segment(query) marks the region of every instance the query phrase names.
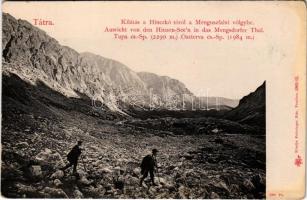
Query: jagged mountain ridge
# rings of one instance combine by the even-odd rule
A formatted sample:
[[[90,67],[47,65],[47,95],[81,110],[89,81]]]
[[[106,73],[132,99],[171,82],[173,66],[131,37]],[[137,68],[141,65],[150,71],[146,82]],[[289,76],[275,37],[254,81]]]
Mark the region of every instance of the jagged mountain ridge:
[[[175,79],[173,79],[167,76],[159,76],[153,73],[145,72],[137,72],[138,76],[146,83],[147,87],[148,90],[152,89],[153,94],[163,95],[166,93],[165,92],[171,95],[182,94],[180,95],[184,94],[193,95],[191,91],[188,90],[184,84],[179,81]]]
[[[260,86],[253,92],[246,96],[245,96],[240,100],[239,105],[227,113],[226,112],[225,118],[229,119],[243,123],[261,127],[265,127],[265,123],[266,117],[265,118],[266,108],[266,99],[265,82]]]
[[[120,62],[90,53],[79,53],[71,48],[60,45],[58,41],[48,35],[43,31],[24,20],[19,19],[17,20],[9,14],[3,13],[3,33],[2,46],[3,58],[6,63],[10,63],[10,70],[17,74],[25,79],[29,79],[33,82],[37,79],[43,81],[52,88],[68,96],[77,96],[81,93],[93,99],[101,101],[112,110],[121,111],[121,103],[142,107],[175,109],[182,104],[182,95],[186,95],[190,97],[196,97],[180,81],[164,76],[159,76],[155,74],[142,72],[137,73],[132,70]],[[186,97],[185,102],[188,109],[191,100]]]

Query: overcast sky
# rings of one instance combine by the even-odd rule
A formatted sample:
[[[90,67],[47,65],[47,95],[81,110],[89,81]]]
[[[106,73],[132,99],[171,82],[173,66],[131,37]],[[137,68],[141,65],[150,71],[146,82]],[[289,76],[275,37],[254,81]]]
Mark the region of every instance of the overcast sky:
[[[35,18],[53,20],[54,26],[38,26],[51,36],[58,40],[60,44],[68,46],[80,52],[90,52],[119,61],[135,71],[144,71],[151,72],[161,75],[166,75],[181,81],[196,95],[205,95],[207,88],[210,96],[218,96],[239,99],[253,91],[266,80],[266,72],[277,67],[280,61],[291,49],[284,46],[289,47],[290,43],[284,44],[283,37],[287,35],[288,19],[279,14],[292,11],[282,8],[268,10],[264,2],[260,5],[250,2],[241,2],[240,7],[233,2],[123,2],[69,2],[65,3],[55,2],[33,2],[29,3],[21,2],[4,2],[2,11],[10,13],[14,17],[27,20],[33,24]],[[237,42],[181,41],[124,41],[114,40],[112,34],[103,32],[106,26],[115,27],[120,24],[121,18],[142,20],[155,19],[208,19],[248,19],[253,21],[259,26],[264,27],[265,33],[258,36],[254,42]]]

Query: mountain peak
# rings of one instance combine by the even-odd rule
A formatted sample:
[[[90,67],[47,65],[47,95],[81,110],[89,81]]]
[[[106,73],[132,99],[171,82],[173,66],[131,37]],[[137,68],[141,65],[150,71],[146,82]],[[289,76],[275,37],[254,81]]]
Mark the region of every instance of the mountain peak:
[[[51,86],[58,85],[60,86],[52,88],[55,90],[64,91],[70,91],[65,94],[71,94],[77,91],[93,99],[97,99],[101,101],[111,109],[120,110],[119,101],[125,101],[125,103],[148,107],[151,103],[150,96],[152,93],[159,98],[159,105],[166,103],[162,98],[166,95],[171,95],[192,94],[183,83],[175,79],[165,76],[159,76],[155,74],[143,72],[139,73],[135,72],[125,65],[117,61],[110,59],[88,52],[80,53],[69,47],[60,45],[58,41],[48,35],[43,31],[24,20],[17,20],[9,14],[3,13],[3,35],[2,46],[3,56],[6,62],[17,68],[14,72],[25,78],[38,79]]]

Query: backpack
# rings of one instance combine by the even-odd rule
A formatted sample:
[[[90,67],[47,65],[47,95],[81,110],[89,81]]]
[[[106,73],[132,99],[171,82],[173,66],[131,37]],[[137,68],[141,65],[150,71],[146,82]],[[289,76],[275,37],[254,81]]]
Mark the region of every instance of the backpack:
[[[67,154],[67,160],[69,161],[73,161],[77,159],[78,159],[78,157],[81,152],[79,154],[79,150],[78,146],[74,146],[72,150]]]
[[[141,172],[144,172],[145,169],[153,169],[155,164],[155,162],[151,155],[148,155],[144,157],[142,161],[140,166],[141,168]]]
[[[73,150],[71,150],[67,155],[67,160],[69,161],[73,160]]]

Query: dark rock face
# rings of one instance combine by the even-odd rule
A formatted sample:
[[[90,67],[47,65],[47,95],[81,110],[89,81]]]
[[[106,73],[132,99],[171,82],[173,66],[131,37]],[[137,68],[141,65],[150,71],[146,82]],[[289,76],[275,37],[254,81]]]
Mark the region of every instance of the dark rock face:
[[[136,104],[148,107],[149,103],[150,88],[153,88],[153,94],[159,97],[160,101],[166,101],[163,97],[168,95],[164,89],[171,91],[171,95],[192,94],[185,86],[184,84],[177,80],[152,74],[155,78],[154,82],[150,81],[141,73],[136,73],[123,64],[119,62],[89,53],[79,53],[68,47],[60,45],[56,40],[50,37],[43,31],[33,26],[25,20],[17,20],[8,14],[3,14],[3,37],[2,44],[3,58],[5,62],[16,65],[15,67],[21,67],[26,68],[31,71],[36,71],[42,76],[46,76],[45,82],[56,82],[63,88],[71,93],[77,91],[86,95],[91,98],[97,99],[103,102],[113,110],[119,109],[118,100],[124,101],[129,104]],[[160,85],[155,83],[162,83],[165,87],[160,87]],[[154,107],[156,102],[151,102]]]
[[[100,101],[113,111],[125,111],[125,104],[144,108],[178,110],[182,108],[182,104],[183,94],[185,97],[186,109],[192,109],[191,101],[195,101],[195,105],[199,100],[186,87],[181,81],[164,76],[159,76],[152,73],[142,72],[136,73],[120,62],[102,57],[91,53],[80,53],[68,47],[60,45],[57,40],[48,36],[45,32],[33,26],[28,22],[24,20],[17,20],[10,15],[3,13],[3,37],[2,44],[3,60],[11,65],[19,75],[28,74],[23,78],[32,77],[36,77],[51,86],[51,88],[67,96],[76,96],[81,93],[92,99]],[[228,106],[233,107],[236,103],[223,100],[221,103],[226,106],[221,106],[222,109],[229,109]],[[214,102],[210,101],[209,104],[214,109]],[[194,105],[194,108],[201,108]]]
[[[266,107],[265,82],[253,92],[246,96],[241,99],[238,106],[227,113],[225,114],[225,118],[240,122],[241,123],[262,127],[264,130],[265,128],[265,122],[266,116],[265,118]]]

